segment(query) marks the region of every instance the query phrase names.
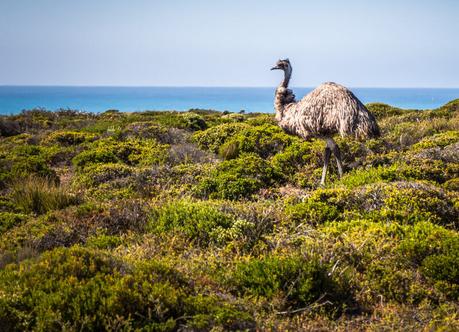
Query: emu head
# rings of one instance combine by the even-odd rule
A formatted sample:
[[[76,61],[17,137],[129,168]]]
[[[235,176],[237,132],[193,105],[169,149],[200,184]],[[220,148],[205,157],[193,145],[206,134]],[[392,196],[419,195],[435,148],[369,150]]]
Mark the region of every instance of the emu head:
[[[285,72],[290,73],[292,69],[289,59],[283,59],[278,60],[275,66],[270,69],[272,70],[282,70]]]
[[[281,81],[281,86],[287,88],[289,83],[290,78],[292,73],[292,68],[289,59],[285,59],[281,60],[278,60],[278,61],[275,66],[270,69],[273,70],[283,70],[284,72],[284,78],[282,82]]]

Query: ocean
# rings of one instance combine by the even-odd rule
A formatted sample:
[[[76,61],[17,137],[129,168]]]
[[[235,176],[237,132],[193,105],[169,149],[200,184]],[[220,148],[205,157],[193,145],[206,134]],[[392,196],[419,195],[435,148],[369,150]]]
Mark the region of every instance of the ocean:
[[[235,112],[243,110],[247,112],[273,112],[273,103],[274,87],[253,88],[239,87],[97,87],[13,86],[0,86],[0,114],[16,114],[25,109],[40,108],[55,110],[62,108],[74,109],[97,113],[112,109],[128,112],[150,110],[172,110],[185,111],[192,108],[211,109]],[[428,88],[350,88],[363,103],[380,102],[403,108],[414,109],[429,109],[436,108],[454,99],[459,98],[459,88],[438,89]],[[298,100],[313,88],[292,88]]]

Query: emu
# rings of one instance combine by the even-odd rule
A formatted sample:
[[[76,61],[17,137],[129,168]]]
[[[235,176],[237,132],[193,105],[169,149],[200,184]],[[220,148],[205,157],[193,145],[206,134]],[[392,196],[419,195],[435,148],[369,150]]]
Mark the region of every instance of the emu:
[[[274,106],[276,114],[275,118],[281,128],[287,132],[298,136],[306,140],[313,138],[321,138],[326,140],[326,145],[324,153],[324,164],[320,184],[324,186],[330,158],[332,152],[336,160],[340,179],[343,174],[343,167],[339,147],[333,139],[333,135],[338,134],[342,136],[352,136],[358,139],[372,138],[380,136],[380,130],[375,118],[353,93],[343,86],[332,82],[323,83],[300,100],[296,102],[294,93],[288,87],[292,72],[292,67],[288,58],[277,62],[270,70],[283,70],[284,78],[276,90]]]

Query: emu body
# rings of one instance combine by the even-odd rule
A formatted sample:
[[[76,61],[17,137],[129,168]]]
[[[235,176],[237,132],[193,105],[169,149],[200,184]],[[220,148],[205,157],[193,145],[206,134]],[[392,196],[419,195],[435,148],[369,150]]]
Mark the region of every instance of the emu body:
[[[327,143],[324,154],[324,165],[320,185],[324,185],[330,157],[332,153],[337,162],[339,176],[343,176],[343,167],[339,147],[333,139],[333,135],[338,134],[342,136],[352,136],[358,139],[365,139],[379,136],[380,132],[375,118],[352,92],[343,86],[332,82],[323,83],[300,100],[296,101],[295,96],[288,86],[292,73],[292,69],[289,59],[277,61],[276,66],[270,69],[284,70],[284,77],[276,91],[274,105],[278,125],[287,132],[298,136],[304,139],[319,138],[325,139]]]

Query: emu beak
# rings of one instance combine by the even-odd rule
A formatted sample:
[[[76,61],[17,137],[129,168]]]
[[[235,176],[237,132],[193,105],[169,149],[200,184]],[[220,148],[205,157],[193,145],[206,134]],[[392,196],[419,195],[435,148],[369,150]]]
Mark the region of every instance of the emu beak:
[[[278,66],[275,66],[270,69],[271,70],[275,70],[282,69]]]

